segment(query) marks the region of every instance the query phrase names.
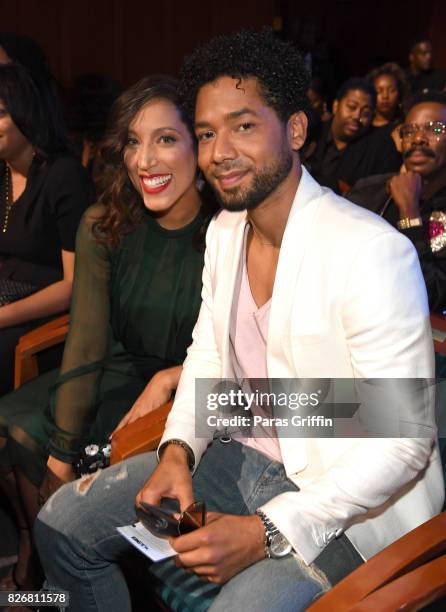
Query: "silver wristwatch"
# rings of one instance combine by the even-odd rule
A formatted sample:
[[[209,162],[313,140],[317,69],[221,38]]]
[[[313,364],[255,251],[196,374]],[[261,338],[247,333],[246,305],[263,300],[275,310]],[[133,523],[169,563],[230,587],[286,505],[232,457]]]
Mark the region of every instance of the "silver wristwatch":
[[[256,510],[256,513],[262,521],[265,531],[265,552],[268,558],[272,558],[276,559],[284,557],[291,553],[292,549],[291,545],[285,537],[265,514],[260,510]]]

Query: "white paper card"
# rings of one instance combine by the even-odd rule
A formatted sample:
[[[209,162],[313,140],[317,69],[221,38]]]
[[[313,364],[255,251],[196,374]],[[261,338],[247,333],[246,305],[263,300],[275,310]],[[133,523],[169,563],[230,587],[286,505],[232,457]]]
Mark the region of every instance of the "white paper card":
[[[176,555],[177,554],[166,539],[159,538],[155,536],[144,527],[140,521],[135,524],[116,528],[119,533],[141,552],[153,561],[159,561]]]

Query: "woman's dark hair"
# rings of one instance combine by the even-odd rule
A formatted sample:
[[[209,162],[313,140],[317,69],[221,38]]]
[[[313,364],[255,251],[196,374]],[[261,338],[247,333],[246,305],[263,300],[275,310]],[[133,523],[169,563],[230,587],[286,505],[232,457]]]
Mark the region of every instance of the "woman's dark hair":
[[[34,79],[37,84],[52,82],[53,78],[45,53],[39,44],[34,40],[26,36],[20,35],[13,33],[0,32],[0,45],[12,62],[22,65]]]
[[[34,147],[38,155],[44,158],[56,153],[67,151],[67,141],[64,126],[58,119],[59,115],[56,109],[56,102],[50,95],[41,95],[41,91],[27,69],[18,64],[11,63],[0,65],[0,99],[16,126]]]
[[[398,90],[399,102],[402,105],[408,94],[408,84],[403,70],[396,62],[388,62],[372,70],[367,76],[367,78],[374,87],[374,81],[381,76],[389,76],[394,79]]]
[[[99,202],[105,206],[105,211],[101,218],[94,224],[94,233],[98,242],[113,248],[119,245],[122,235],[128,232],[140,222],[145,210],[141,197],[132,184],[123,161],[124,149],[127,143],[129,126],[136,115],[151,100],[168,100],[176,107],[184,124],[189,129],[196,151],[197,143],[192,124],[181,103],[178,92],[178,81],[170,76],[155,75],[145,77],[121,94],[112,107],[109,120],[109,126],[101,148],[95,174],[99,196]],[[202,191],[202,214],[207,222],[216,210],[215,200]],[[201,244],[205,231],[204,226],[197,241]]]

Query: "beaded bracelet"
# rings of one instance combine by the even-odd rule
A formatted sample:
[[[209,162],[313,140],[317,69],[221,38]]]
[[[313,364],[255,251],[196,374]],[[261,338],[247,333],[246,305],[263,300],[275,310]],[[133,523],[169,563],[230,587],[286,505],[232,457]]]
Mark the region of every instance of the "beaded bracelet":
[[[188,466],[191,471],[193,471],[195,464],[195,459],[194,454],[192,450],[188,444],[183,441],[179,439],[170,439],[163,443],[163,445],[159,448],[158,453],[159,458],[161,458],[162,454],[168,445],[172,444],[178,446],[182,448],[186,451],[188,462]]]

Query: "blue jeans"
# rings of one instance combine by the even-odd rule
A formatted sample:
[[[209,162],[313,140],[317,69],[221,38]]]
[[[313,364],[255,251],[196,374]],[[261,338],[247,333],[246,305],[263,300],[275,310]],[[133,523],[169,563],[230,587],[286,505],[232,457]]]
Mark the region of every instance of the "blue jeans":
[[[40,513],[35,528],[36,541],[49,584],[68,590],[71,596],[70,611],[89,612],[130,612],[131,608],[128,589],[118,562],[132,547],[116,532],[116,527],[135,522],[134,498],[157,464],[156,453],[145,453],[100,472],[85,492],[79,492],[81,480],[65,485],[52,496]],[[247,568],[221,587],[201,581],[196,575],[175,568],[177,585],[183,579],[188,591],[188,609],[221,612],[232,609],[248,612],[302,610],[331,585],[360,564],[361,560],[344,535],[329,544],[315,564],[307,566],[294,555],[279,560],[265,559]],[[203,457],[193,478],[194,496],[196,500],[204,499],[208,510],[240,515],[252,514],[261,505],[282,492],[298,489],[287,477],[282,464],[270,460],[263,455],[234,441],[225,445],[215,440]],[[152,565],[153,573],[159,577],[174,568],[172,559]]]

